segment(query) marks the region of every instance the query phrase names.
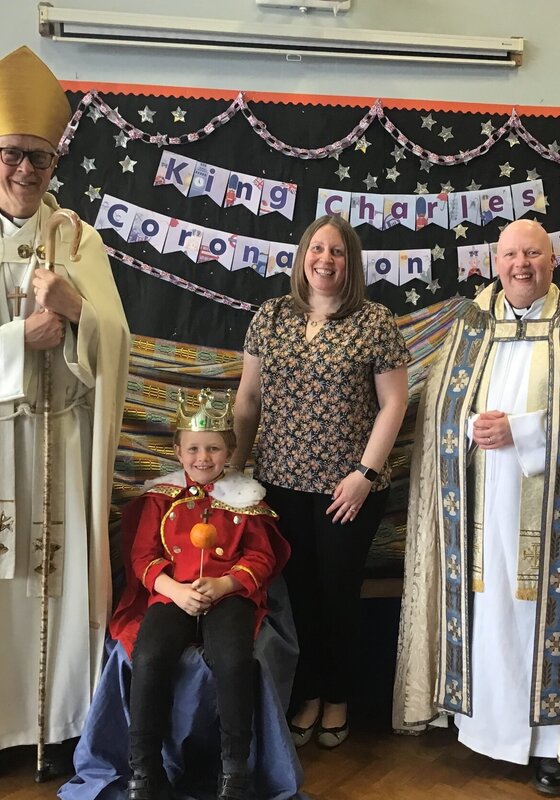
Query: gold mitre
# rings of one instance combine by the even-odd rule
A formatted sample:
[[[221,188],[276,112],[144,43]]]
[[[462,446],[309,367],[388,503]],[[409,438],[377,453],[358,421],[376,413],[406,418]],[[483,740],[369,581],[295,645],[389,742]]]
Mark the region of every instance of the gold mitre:
[[[214,394],[211,389],[205,388],[198,393],[198,407],[193,413],[189,413],[187,406],[187,399],[182,390],[179,390],[179,402],[177,411],[176,430],[188,430],[196,432],[220,432],[233,430],[233,413],[231,391],[227,390],[225,397],[225,407],[219,410],[214,407]]]
[[[53,147],[57,147],[71,115],[71,109],[63,89],[57,79],[45,63],[26,46],[22,46],[0,60],[0,136],[21,134],[34,136],[47,140]]]

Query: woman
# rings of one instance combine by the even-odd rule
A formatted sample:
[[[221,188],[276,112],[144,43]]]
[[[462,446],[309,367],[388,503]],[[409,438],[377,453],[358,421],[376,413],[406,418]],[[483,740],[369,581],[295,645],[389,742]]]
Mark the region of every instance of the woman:
[[[257,451],[255,475],[267,487],[267,501],[280,515],[280,528],[293,550],[285,572],[300,645],[300,655],[293,693],[291,728],[296,747],[307,743],[319,724],[318,742],[325,747],[334,748],[348,736],[347,702],[355,659],[362,573],[369,546],[384,511],[389,485],[388,458],[406,410],[408,352],[391,314],[384,306],[366,300],[360,241],[352,227],[340,217],[325,216],[312,223],[302,236],[292,271],[290,295],[265,301],[253,320],[246,337],[243,372],[236,400],[235,423],[238,445],[231,463],[241,470],[249,456],[260,420],[262,429]]]

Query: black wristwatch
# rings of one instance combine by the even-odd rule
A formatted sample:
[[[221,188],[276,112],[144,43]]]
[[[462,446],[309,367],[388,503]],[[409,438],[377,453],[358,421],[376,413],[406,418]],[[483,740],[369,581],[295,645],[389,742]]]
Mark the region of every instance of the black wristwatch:
[[[377,478],[379,473],[375,469],[367,467],[361,463],[357,465],[356,469],[363,474],[366,479],[372,482]]]

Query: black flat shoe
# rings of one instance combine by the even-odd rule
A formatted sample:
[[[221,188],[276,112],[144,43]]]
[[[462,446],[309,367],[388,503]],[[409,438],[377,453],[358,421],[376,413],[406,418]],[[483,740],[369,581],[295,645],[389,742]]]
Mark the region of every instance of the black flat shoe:
[[[531,784],[540,794],[551,796],[560,796],[560,764],[557,759],[547,758],[540,758],[536,766],[534,778],[531,780]]]
[[[220,773],[218,781],[218,789],[217,800],[245,800],[249,797],[250,775],[230,773]]]
[[[167,780],[159,780],[134,774],[132,778],[128,781],[127,796],[128,800],[171,800],[172,796],[171,791],[171,786]]]

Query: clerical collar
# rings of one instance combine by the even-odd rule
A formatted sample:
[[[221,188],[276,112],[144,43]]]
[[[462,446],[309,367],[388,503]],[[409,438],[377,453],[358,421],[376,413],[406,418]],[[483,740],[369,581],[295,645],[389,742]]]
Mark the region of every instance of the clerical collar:
[[[514,307],[505,297],[506,306],[511,310],[516,319],[522,319],[529,315],[532,315],[536,312],[540,314],[544,306],[546,299],[546,295],[536,299],[530,306],[521,308]]]
[[[18,218],[12,216],[0,209],[0,218],[2,233],[6,223],[8,224],[8,233],[11,225],[14,228],[20,229],[28,222],[32,219],[39,213],[38,211],[29,218]]]

